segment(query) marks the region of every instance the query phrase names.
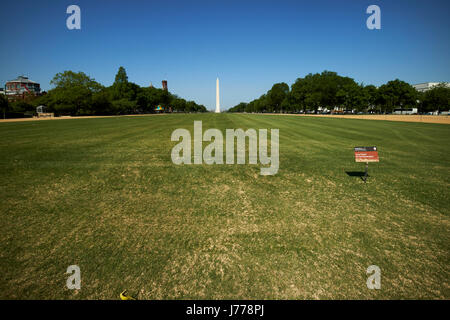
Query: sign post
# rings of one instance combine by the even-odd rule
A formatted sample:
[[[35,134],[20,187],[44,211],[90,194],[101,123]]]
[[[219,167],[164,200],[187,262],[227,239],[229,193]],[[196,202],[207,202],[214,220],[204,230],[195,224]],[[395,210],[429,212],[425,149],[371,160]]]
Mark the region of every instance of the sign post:
[[[371,162],[379,162],[379,160],[378,151],[376,146],[371,146],[373,147],[356,147],[354,148],[355,158],[355,162],[364,162],[366,163],[365,168],[365,172],[363,181],[366,183],[368,175],[368,163]]]

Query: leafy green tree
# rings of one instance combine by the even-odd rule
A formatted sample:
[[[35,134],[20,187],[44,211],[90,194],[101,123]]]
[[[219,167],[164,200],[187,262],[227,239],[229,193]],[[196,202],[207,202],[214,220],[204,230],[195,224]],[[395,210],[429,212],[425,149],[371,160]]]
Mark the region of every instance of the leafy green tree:
[[[378,88],[373,85],[368,85],[363,88],[365,96],[366,96],[369,110],[375,110],[377,106],[379,99]]]
[[[322,97],[321,92],[316,91],[314,92],[309,92],[307,93],[305,101],[306,105],[310,106],[315,113],[317,113],[319,107],[322,100]]]
[[[92,114],[99,115],[106,115],[113,114],[114,110],[107,91],[105,90],[101,90],[103,91],[93,93],[92,98],[91,107],[92,105]]]
[[[422,104],[424,108],[423,112],[424,111],[437,111],[439,112],[443,110],[450,111],[450,89],[444,82],[438,85],[427,91],[423,93]]]
[[[148,112],[153,113],[156,106],[161,105],[165,107],[166,109],[171,106],[171,105],[177,98],[173,96],[165,90],[152,87],[146,88],[141,88],[137,96],[137,104],[144,112]],[[177,105],[182,106],[183,110],[185,107],[185,100],[184,103],[176,103]]]
[[[314,83],[315,92],[320,93],[320,103],[319,101],[320,106],[325,107],[329,109],[333,108],[337,103],[336,95],[339,89],[340,83],[340,77],[335,72],[327,71],[323,71],[317,78],[316,83]]]
[[[195,102],[191,101],[187,101],[186,106],[186,112],[195,112],[196,110],[196,106]]]
[[[247,107],[250,104],[244,103],[246,102],[242,102],[232,108],[229,109],[228,112],[245,112]],[[255,112],[250,110],[247,112]]]
[[[283,101],[287,96],[289,92],[289,87],[285,82],[281,83],[274,84],[267,94],[267,103],[268,111],[271,112],[280,112],[281,110],[281,105]]]
[[[287,113],[291,112],[291,106],[289,96],[288,94],[283,100],[280,105],[280,112],[283,113]]]
[[[349,95],[349,93],[345,91],[357,86],[353,79],[346,77],[339,76],[336,72],[324,71],[320,74],[309,74],[303,78],[298,78],[291,88],[291,99],[295,109],[299,110],[302,109],[306,111],[307,109],[317,111],[319,107],[331,109],[338,105],[343,103],[343,98]],[[349,103],[348,98],[345,101]]]
[[[127,76],[125,68],[121,66],[118,71],[115,77],[115,80],[113,84],[109,89],[111,93],[111,99],[116,100],[127,99],[131,101],[136,100],[139,92],[139,86],[133,83],[128,81],[128,76]]]
[[[268,112],[268,106],[267,108],[268,103],[268,99],[266,94],[262,94],[258,99],[254,101],[254,107],[257,113],[258,112]]]
[[[49,91],[42,100],[49,108],[49,109],[57,114],[69,114],[74,115],[90,113],[91,107],[91,99],[93,94],[101,91],[103,88],[99,83],[82,72],[64,71],[64,72],[56,74],[50,83],[56,87]]]
[[[288,91],[289,89],[285,83],[277,83],[264,95],[259,98],[252,101],[245,106],[245,111],[258,112],[281,112],[279,111],[291,112],[312,110],[317,113],[320,107],[329,109],[331,110],[336,107],[341,107],[350,110],[365,111],[379,109],[380,112],[387,112],[391,111],[395,108],[408,108],[417,105],[418,92],[412,86],[405,82],[397,79],[389,82],[378,88],[372,85],[365,86],[362,84],[357,84],[352,78],[340,76],[335,72],[325,70],[321,73],[309,74],[302,78],[298,78]],[[241,112],[244,105],[240,104],[229,110]],[[446,106],[444,97],[438,104]],[[427,101],[431,100],[430,94]],[[426,103],[430,106],[430,101]],[[443,92],[438,95],[442,96]]]
[[[175,111],[180,112],[184,112],[186,109],[186,100],[182,99],[183,98],[174,97],[171,102],[170,104],[171,104],[174,110]]]
[[[125,68],[122,66],[120,66],[118,71],[115,77],[115,78],[114,84],[124,84],[128,83],[128,76],[127,76]]]
[[[6,116],[6,113],[10,110],[10,106],[7,98],[4,94],[0,94],[0,112],[3,113],[3,117],[5,120]]]
[[[136,113],[137,106],[137,102],[135,101],[129,100],[125,98],[123,98],[118,100],[114,100],[111,102],[112,106],[112,113],[117,115],[122,114],[131,114]]]
[[[115,77],[115,80],[111,88],[112,96],[113,100],[118,100],[124,98],[129,94],[128,81],[128,77],[126,73],[126,71],[124,67],[120,66],[118,71]]]
[[[403,81],[396,79],[397,80],[390,81],[379,88],[379,92],[382,103],[384,106],[384,112],[392,112],[396,108],[401,108],[401,109],[415,106],[417,103],[417,99],[418,95],[416,90],[409,84]]]
[[[57,73],[51,81],[50,84],[54,85],[56,88],[65,89],[71,89],[75,87],[81,87],[89,89],[92,92],[98,92],[104,87],[101,85],[92,78],[91,78],[84,73],[80,72],[76,73],[72,71],[65,71],[61,73]]]
[[[299,77],[291,87],[291,103],[296,111],[303,110],[305,113],[307,106],[306,101],[307,95],[309,91],[308,84],[307,80],[300,78]]]
[[[346,110],[367,111],[369,104],[369,98],[368,94],[364,89],[363,85],[359,85],[354,82],[350,82],[345,85],[338,91],[337,96],[340,103]]]
[[[13,111],[18,112],[30,112],[35,111],[35,107],[30,103],[24,100],[18,100],[16,101],[11,103],[12,109]]]

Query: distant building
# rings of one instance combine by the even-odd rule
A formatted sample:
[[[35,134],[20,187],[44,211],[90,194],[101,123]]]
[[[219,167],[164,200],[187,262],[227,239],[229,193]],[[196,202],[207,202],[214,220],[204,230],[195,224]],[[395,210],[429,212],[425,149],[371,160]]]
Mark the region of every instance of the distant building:
[[[425,83],[421,83],[412,85],[416,90],[420,92],[424,92],[427,91],[440,84],[439,82],[427,82]],[[446,86],[450,87],[450,83],[445,83]]]
[[[16,79],[7,81],[5,87],[5,94],[10,97],[16,97],[20,96],[24,97],[25,94],[39,95],[41,91],[40,84],[31,80],[27,77],[23,76],[20,76]]]
[[[3,88],[0,88],[0,94],[5,94],[5,92]]]
[[[162,80],[162,84],[163,90],[167,91],[168,89],[167,80]]]

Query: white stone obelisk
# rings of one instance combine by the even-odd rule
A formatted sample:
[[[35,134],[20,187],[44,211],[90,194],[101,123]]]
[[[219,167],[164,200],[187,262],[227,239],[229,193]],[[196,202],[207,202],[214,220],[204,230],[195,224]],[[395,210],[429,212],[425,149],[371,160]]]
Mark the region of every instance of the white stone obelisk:
[[[215,113],[220,113],[220,102],[219,85],[219,78],[217,78],[216,83],[216,108]]]

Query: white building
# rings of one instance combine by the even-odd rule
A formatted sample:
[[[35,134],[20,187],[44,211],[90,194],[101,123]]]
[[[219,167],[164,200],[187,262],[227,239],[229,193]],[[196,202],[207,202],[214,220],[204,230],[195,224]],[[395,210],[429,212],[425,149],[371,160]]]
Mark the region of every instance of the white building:
[[[425,83],[421,83],[412,85],[416,90],[420,92],[424,92],[427,91],[440,84],[439,82],[427,82]],[[450,87],[450,83],[445,83],[446,86]]]

